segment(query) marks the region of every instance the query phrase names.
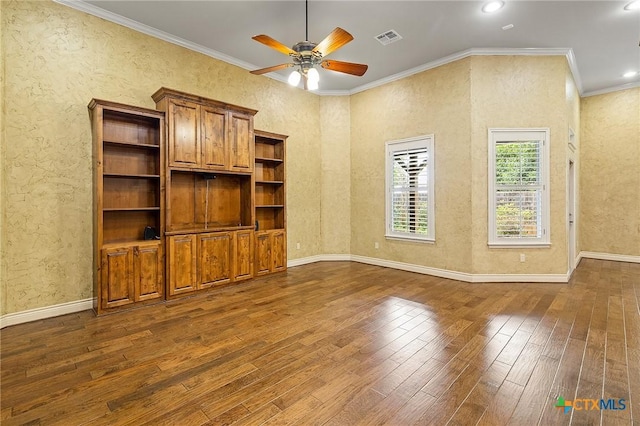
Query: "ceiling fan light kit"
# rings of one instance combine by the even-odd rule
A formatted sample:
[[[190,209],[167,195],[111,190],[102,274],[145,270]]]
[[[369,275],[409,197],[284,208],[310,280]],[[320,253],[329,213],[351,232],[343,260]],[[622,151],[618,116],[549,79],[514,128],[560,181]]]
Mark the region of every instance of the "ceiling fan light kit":
[[[636,10],[640,9],[640,0],[634,0],[636,1],[632,1],[625,6],[624,9],[627,10]]]
[[[496,0],[487,3],[482,7],[482,11],[486,13],[492,13],[497,11],[503,7],[504,5],[504,1]]]
[[[289,76],[288,83],[296,87],[302,79],[304,90],[317,90],[319,86],[320,75],[315,66],[319,65],[324,69],[362,77],[368,69],[367,65],[341,61],[325,60],[326,56],[353,40],[353,36],[342,28],[337,27],[323,40],[317,44],[307,40],[299,42],[290,48],[267,35],[257,35],[251,38],[292,58],[292,63],[287,63],[251,71],[252,74],[259,75],[291,67],[297,68]],[[305,1],[306,30],[305,35],[308,40],[308,1]]]

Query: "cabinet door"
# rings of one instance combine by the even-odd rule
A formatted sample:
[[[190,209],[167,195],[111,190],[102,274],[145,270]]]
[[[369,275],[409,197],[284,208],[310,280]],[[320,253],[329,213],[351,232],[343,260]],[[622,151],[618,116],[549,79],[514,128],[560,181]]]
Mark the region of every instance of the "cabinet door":
[[[102,250],[101,273],[101,308],[107,309],[129,304],[134,303],[134,272],[133,247],[123,247],[121,248],[111,248]]]
[[[249,230],[247,231],[237,231],[235,234],[234,263],[234,280],[237,281],[253,278],[253,231]]]
[[[193,291],[196,289],[196,239],[194,235],[182,235],[180,236],[172,236],[168,238],[168,245],[169,249],[168,256],[169,286],[169,295],[172,296]]]
[[[201,135],[202,167],[208,169],[223,169],[227,168],[229,157],[229,151],[227,135],[227,115],[225,110],[215,108],[206,106],[201,106]]]
[[[198,104],[182,101],[174,100],[170,100],[168,115],[170,133],[169,134],[169,166],[182,167],[198,167],[200,160],[199,113],[200,108]]]
[[[287,260],[286,251],[286,235],[285,231],[272,231],[272,237],[271,258],[272,256],[271,271],[273,272],[277,272],[285,270],[287,265],[286,258]]]
[[[198,257],[199,261],[198,268],[198,288],[204,288],[220,284],[230,282],[231,278],[232,235],[230,232],[218,232],[198,235]]]
[[[253,170],[253,152],[254,147],[253,134],[253,118],[248,115],[234,112],[230,112],[230,122],[230,170],[250,172]]]
[[[255,233],[255,276],[262,275],[269,273],[271,268],[271,244],[270,240],[271,236],[269,232],[265,231]]]
[[[163,298],[162,259],[160,244],[135,247],[134,252],[135,302],[159,298]]]

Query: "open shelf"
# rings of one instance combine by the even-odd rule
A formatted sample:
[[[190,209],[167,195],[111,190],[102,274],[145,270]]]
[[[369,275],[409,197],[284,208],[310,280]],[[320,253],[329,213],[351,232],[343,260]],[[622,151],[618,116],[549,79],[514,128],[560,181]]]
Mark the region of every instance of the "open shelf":
[[[103,183],[103,209],[129,209],[133,210],[148,209],[159,209],[161,203],[159,181],[156,179],[140,179],[140,176],[105,176]]]
[[[284,229],[285,225],[284,206],[256,206],[256,214],[257,230],[259,231],[277,229]]]
[[[159,176],[161,175],[150,174],[146,174],[124,173],[105,173],[102,175],[106,178],[123,178],[146,179],[153,179],[161,177]]]
[[[145,149],[157,150],[160,148],[159,145],[144,143],[138,143],[123,141],[116,141],[106,140],[103,142],[106,146],[110,145],[130,148]]]
[[[168,226],[167,231],[180,231],[192,229],[208,230],[249,227],[253,226],[252,212],[251,175],[242,175],[222,173],[202,173],[178,171],[172,170],[170,176],[170,181],[168,188],[171,206],[168,210]]]
[[[160,217],[159,210],[139,210],[109,210],[103,211],[103,244],[123,242],[127,242],[143,240],[145,227],[150,226],[155,228],[159,233],[160,227]]]
[[[286,226],[285,191],[285,146],[286,136],[257,130],[255,134],[255,153],[254,178],[256,231],[285,230]]]
[[[262,157],[257,156],[256,155],[255,160],[257,163],[281,163],[285,160],[278,158],[272,158]]]
[[[108,212],[127,211],[159,211],[161,207],[140,207],[138,208],[103,208],[103,212]]]
[[[113,110],[109,110],[105,109],[103,117],[103,141],[114,143],[138,145],[142,146],[149,145],[160,146],[160,131],[163,131],[160,126],[160,120],[156,117],[150,117],[142,115]]]

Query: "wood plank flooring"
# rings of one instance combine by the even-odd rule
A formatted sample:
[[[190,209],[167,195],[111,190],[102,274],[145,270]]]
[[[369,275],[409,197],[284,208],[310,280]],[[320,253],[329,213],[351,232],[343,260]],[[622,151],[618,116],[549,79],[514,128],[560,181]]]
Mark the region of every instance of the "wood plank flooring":
[[[445,425],[627,425],[640,422],[640,265],[583,259],[569,284],[471,284],[351,262],[322,262],[289,269],[284,273],[181,300],[100,317],[88,311],[5,328],[1,333],[1,424],[6,425],[119,425],[281,424],[322,425]],[[593,410],[588,400],[613,399],[618,410]],[[573,409],[556,408],[559,396],[574,403]]]

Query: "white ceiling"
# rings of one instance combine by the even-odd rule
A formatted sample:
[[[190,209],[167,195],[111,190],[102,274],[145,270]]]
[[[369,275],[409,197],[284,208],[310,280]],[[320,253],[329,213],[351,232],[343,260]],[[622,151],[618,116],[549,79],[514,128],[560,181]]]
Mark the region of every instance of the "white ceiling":
[[[370,68],[362,78],[320,69],[320,93],[354,93],[400,76],[470,54],[485,54],[494,53],[567,54],[582,94],[591,94],[640,85],[640,75],[630,79],[621,76],[629,70],[640,71],[640,10],[626,11],[623,7],[630,1],[531,1],[507,0],[504,8],[493,14],[481,13],[482,1],[341,1],[318,0],[309,2],[309,39],[317,43],[338,26],[351,33],[355,39],[328,57],[332,59],[368,64]],[[205,53],[248,69],[256,69],[289,62],[288,57],[251,39],[255,34],[266,34],[288,46],[305,39],[305,5],[303,0],[275,1],[151,1],[56,0],[61,3]],[[404,39],[384,47],[374,37],[391,29],[396,30]],[[266,75],[284,81],[290,69]],[[507,24],[513,24],[513,29],[502,30]]]

